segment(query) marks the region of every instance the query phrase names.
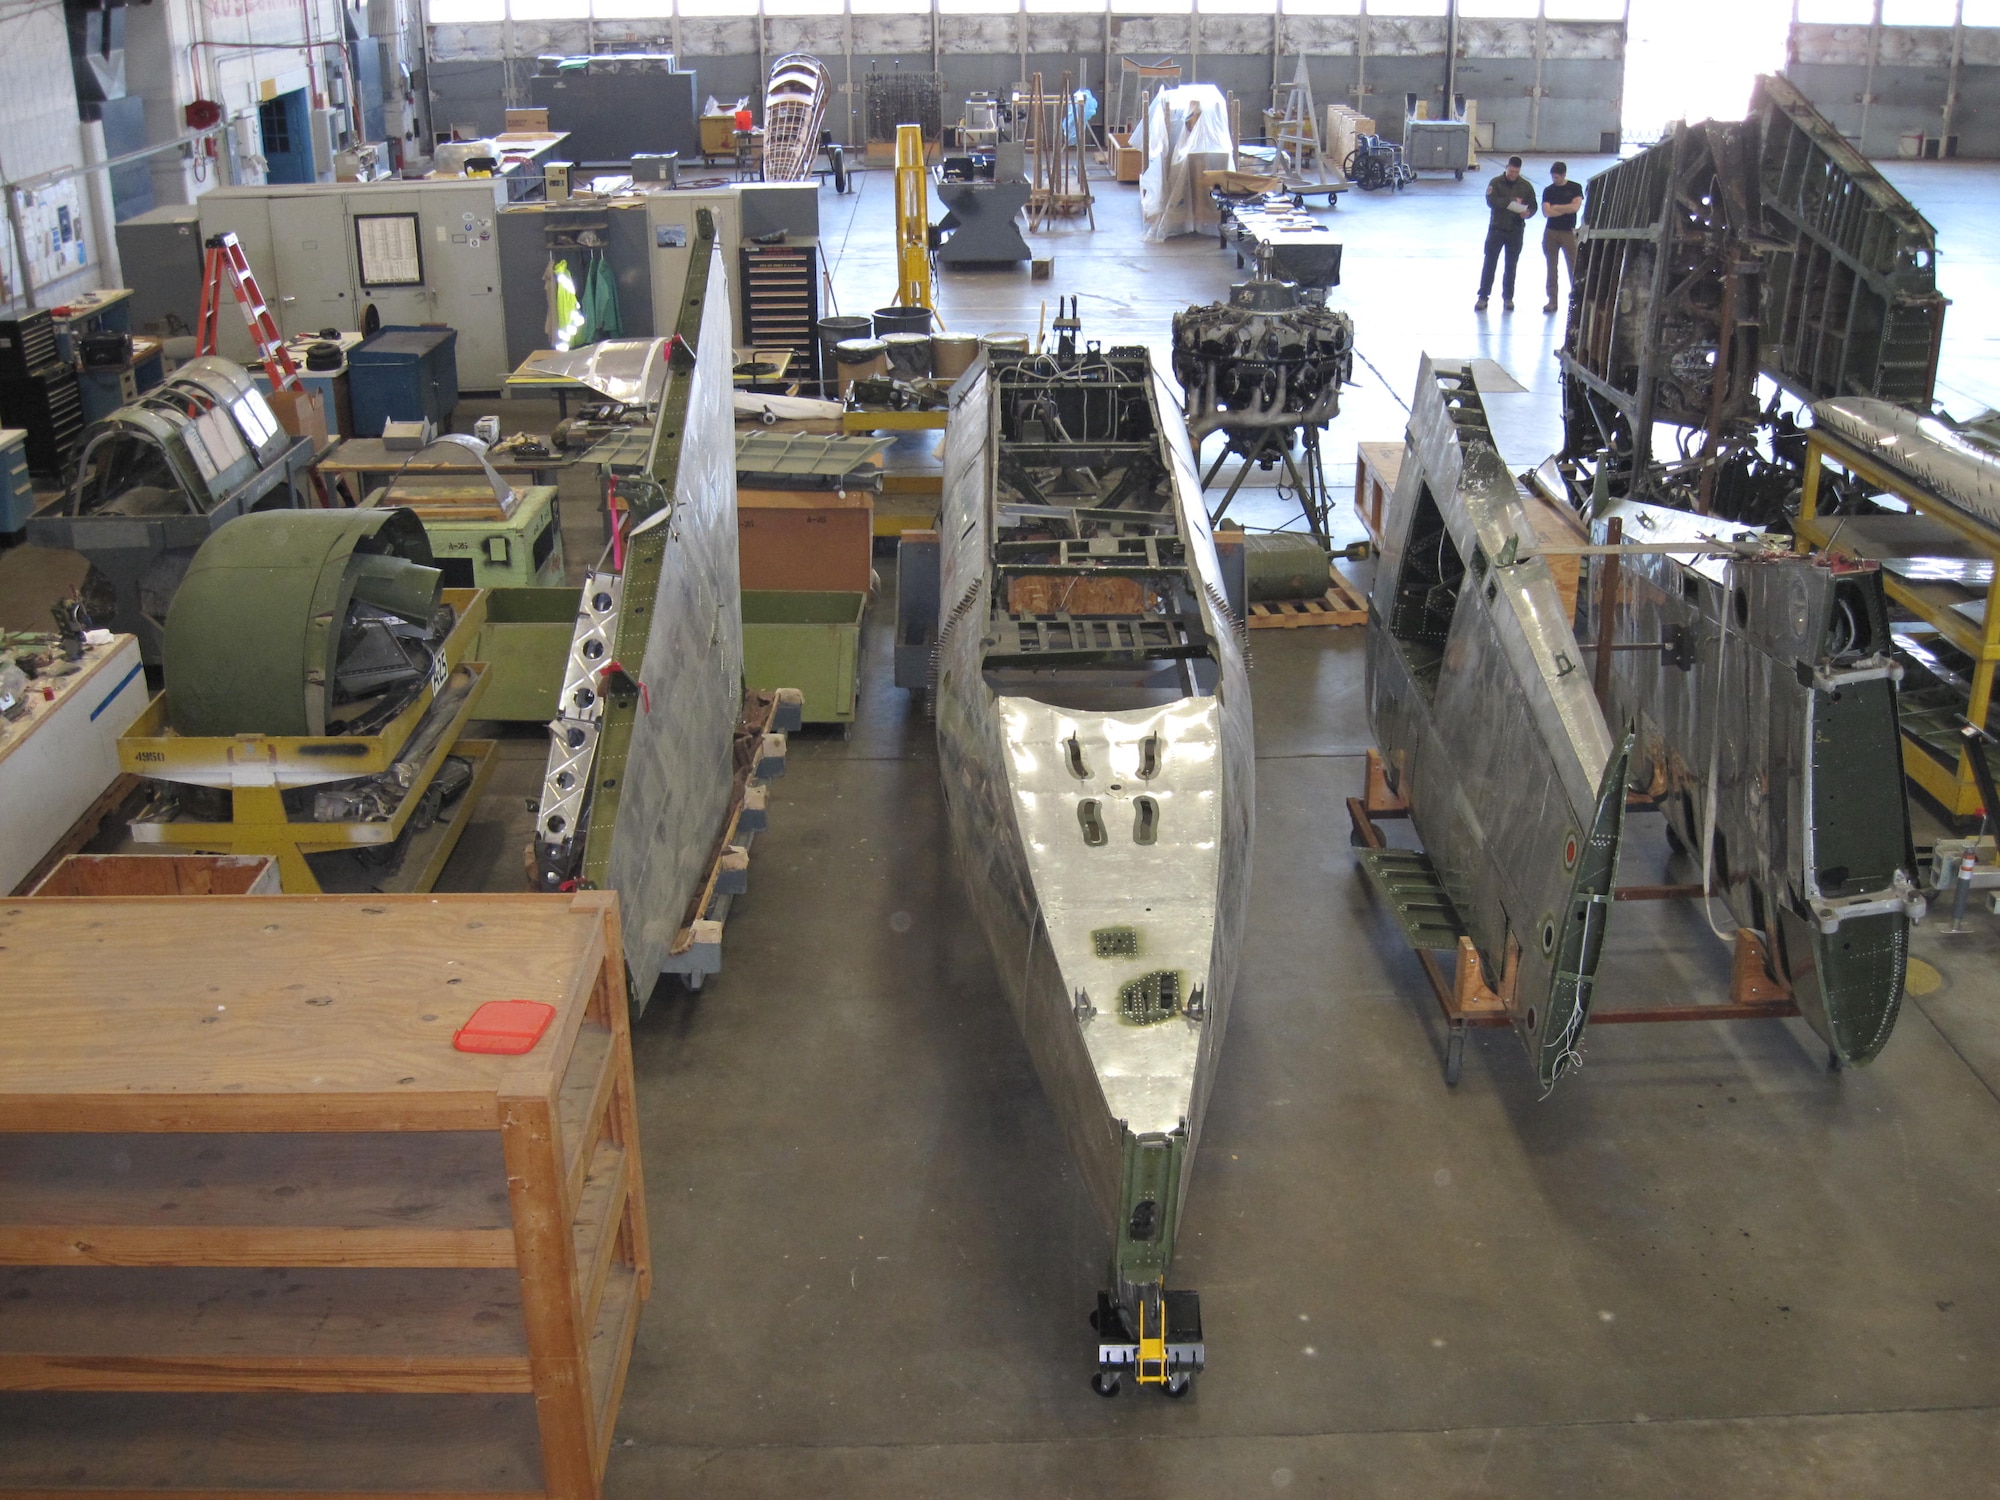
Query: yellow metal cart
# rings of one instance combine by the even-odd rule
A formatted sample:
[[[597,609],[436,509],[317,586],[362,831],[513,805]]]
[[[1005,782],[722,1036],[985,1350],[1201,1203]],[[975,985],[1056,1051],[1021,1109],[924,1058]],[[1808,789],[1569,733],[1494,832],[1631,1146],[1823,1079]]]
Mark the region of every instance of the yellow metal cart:
[[[1825,428],[1813,428],[1809,433],[1801,509],[1795,529],[1798,546],[1881,562],[1915,558],[1942,558],[1986,563],[1989,577],[1982,588],[1942,579],[1915,578],[1885,567],[1883,577],[1887,597],[1935,630],[1937,635],[1970,659],[1968,702],[1951,695],[1934,703],[1906,692],[1902,711],[1905,774],[1954,818],[1977,814],[1983,802],[1957,728],[1961,717],[1984,727],[1990,716],[1995,665],[2000,663],[2000,533],[1975,524],[1912,477],[1887,466]],[[1819,514],[1824,470],[1829,463],[1910,507],[1909,514],[1865,515]],[[1976,619],[1963,608],[1983,600],[1983,615]]]
[[[486,620],[487,592],[482,589],[445,589],[443,595],[456,617],[444,646],[442,669],[429,686],[376,734],[364,736],[177,735],[169,728],[166,694],[157,695],[119,741],[120,769],[152,779],[228,790],[233,816],[222,823],[189,818],[135,821],[131,831],[135,841],[227,854],[267,854],[276,857],[285,894],[318,894],[323,887],[305,856],[391,845],[404,833],[449,754],[471,761],[472,780],[451,810],[411,840],[394,885],[400,891],[427,891],[434,885],[494,767],[495,743],[460,739],[488,683],[489,666],[469,659]],[[321,821],[294,818],[285,806],[286,790],[329,784],[328,767],[338,767],[337,780],[378,775],[402,766],[407,787],[389,818]]]

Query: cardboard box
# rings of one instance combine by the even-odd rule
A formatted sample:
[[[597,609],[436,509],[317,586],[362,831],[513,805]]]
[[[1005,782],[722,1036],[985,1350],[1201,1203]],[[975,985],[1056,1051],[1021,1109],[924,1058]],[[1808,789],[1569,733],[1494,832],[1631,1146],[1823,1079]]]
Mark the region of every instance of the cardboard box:
[[[520,108],[508,107],[504,113],[505,129],[507,133],[522,133],[549,134],[548,112],[547,108]]]
[[[1112,164],[1114,180],[1123,183],[1137,183],[1142,175],[1144,164],[1142,149],[1131,139],[1131,134],[1114,132],[1111,136],[1112,146]]]
[[[1355,150],[1358,136],[1377,134],[1375,120],[1346,106],[1336,104],[1327,106],[1325,138],[1329,162],[1344,171],[1346,162]]]
[[[281,391],[268,394],[267,399],[281,426],[291,435],[311,438],[315,454],[324,449],[330,440],[324,398],[317,391]]]
[[[734,115],[732,111],[702,116],[699,123],[701,151],[704,156],[722,156],[734,154]]]
[[[760,591],[820,591],[868,593],[872,574],[873,491],[786,491],[745,489],[738,492],[740,587]]]

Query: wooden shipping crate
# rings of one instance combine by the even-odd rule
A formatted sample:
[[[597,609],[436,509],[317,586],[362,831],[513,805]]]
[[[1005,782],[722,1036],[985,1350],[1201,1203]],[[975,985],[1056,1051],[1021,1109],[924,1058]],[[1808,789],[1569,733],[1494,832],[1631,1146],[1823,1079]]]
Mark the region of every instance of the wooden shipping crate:
[[[1353,501],[1357,515],[1367,529],[1372,543],[1379,549],[1383,540],[1383,526],[1389,501],[1393,496],[1398,481],[1405,445],[1399,442],[1363,442],[1358,445],[1355,487]]]
[[[266,855],[149,854],[78,854],[65,857],[30,893],[36,897],[187,896],[277,894],[281,890],[276,858]]]
[[[1144,166],[1143,151],[1130,132],[1112,132],[1111,137],[1111,164],[1114,180],[1120,183],[1137,184],[1142,176]]]
[[[740,580],[742,589],[764,591],[869,592],[872,561],[874,494],[870,491],[790,491],[741,489],[738,494]]]
[[[571,896],[249,897],[13,901],[0,909],[14,980],[0,992],[0,1417],[0,1492],[168,1490],[597,1497],[649,1270],[616,896],[590,891]],[[484,1001],[544,1000],[556,1014],[533,1050],[519,1057],[457,1052],[451,1038]]]

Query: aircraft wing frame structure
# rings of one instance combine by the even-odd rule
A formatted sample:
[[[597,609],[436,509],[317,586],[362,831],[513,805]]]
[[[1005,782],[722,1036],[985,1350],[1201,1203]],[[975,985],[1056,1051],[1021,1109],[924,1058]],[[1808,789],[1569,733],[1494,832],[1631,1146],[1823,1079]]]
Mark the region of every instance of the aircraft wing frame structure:
[[[832,88],[830,72],[822,61],[809,53],[788,53],[773,62],[767,85],[764,113],[763,180],[770,182],[804,181],[811,178],[818,153],[827,100]]]
[[[1936,230],[1784,77],[1759,77],[1744,121],[1675,124],[1661,142],[1590,178],[1565,340],[1558,354],[1564,381],[1565,463],[1597,502],[1628,496],[1762,525],[1777,520],[1795,488],[1803,446],[1789,416],[1759,407],[1761,376],[1802,401],[1861,396],[1924,412],[1932,402],[1947,302],[1936,286]],[[1680,453],[1661,455],[1672,429],[1679,432]]]

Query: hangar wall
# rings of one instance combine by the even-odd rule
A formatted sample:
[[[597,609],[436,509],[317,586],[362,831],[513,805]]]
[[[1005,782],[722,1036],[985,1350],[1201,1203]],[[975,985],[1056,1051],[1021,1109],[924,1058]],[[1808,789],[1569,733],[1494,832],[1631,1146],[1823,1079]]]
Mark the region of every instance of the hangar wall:
[[[1211,82],[1241,98],[1247,120],[1267,102],[1274,78],[1290,78],[1304,53],[1318,105],[1347,102],[1373,115],[1386,135],[1401,136],[1404,93],[1413,91],[1441,108],[1446,90],[1450,23],[1444,15],[1160,14],[1009,12],[962,13],[961,5],[933,0],[929,14],[673,15],[656,18],[446,21],[439,16],[464,10],[465,0],[433,4],[428,32],[430,90],[439,129],[457,122],[497,130],[505,103],[523,103],[538,54],[673,50],[696,69],[698,91],[725,99],[760,95],[770,60],[789,51],[811,51],[827,62],[841,91],[828,116],[836,137],[851,144],[861,138],[862,82],[870,72],[900,67],[942,74],[947,120],[956,120],[968,93],[1005,90],[1039,70],[1052,88],[1065,68],[1082,71],[1081,83],[1102,95],[1107,72],[1115,82],[1120,55],[1177,58],[1191,81]],[[1493,122],[1495,149],[1598,152],[1617,136],[1623,93],[1625,23],[1621,20],[1573,21],[1537,17],[1515,20],[1461,18],[1456,24],[1456,90],[1479,101],[1479,119]]]
[[[2000,27],[1957,25],[1952,26],[1836,25],[1799,23],[1792,26],[1785,72],[1832,122],[1871,158],[1902,155],[1904,136],[1921,134],[1923,155],[2000,158]]]

